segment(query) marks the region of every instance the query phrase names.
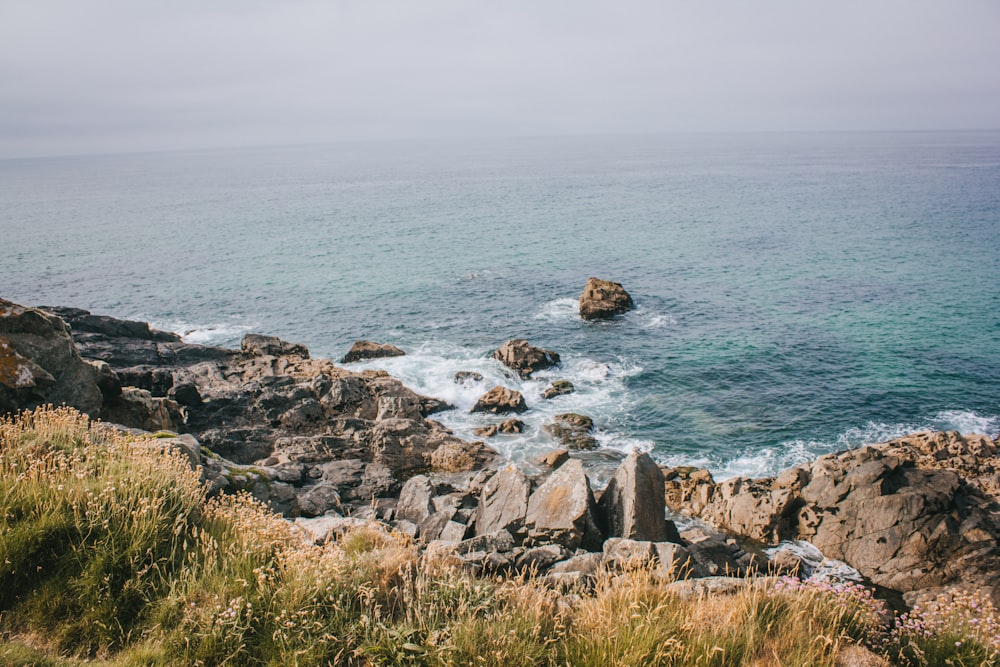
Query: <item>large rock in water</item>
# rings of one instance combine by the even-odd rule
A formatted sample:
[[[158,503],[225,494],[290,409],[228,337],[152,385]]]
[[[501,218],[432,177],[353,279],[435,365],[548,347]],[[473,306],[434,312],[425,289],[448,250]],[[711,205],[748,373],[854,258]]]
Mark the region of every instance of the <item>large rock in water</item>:
[[[828,556],[847,562],[876,584],[902,592],[911,603],[941,587],[958,587],[984,590],[1000,601],[1000,505],[981,480],[983,471],[998,470],[996,448],[986,436],[963,436],[952,434],[920,434],[881,445],[824,456],[810,463],[790,469],[777,477],[752,480],[737,478],[717,484],[704,475],[667,475],[667,502],[682,501],[675,509],[684,510],[726,529],[772,545],[784,539],[804,539],[813,543]],[[684,498],[698,499],[699,510],[685,506]]]
[[[589,450],[598,448],[598,442],[592,435],[594,424],[590,417],[574,413],[564,413],[555,416],[552,423],[544,426],[544,430],[550,433],[568,448],[576,450]]]
[[[605,489],[598,504],[599,514],[608,537],[619,537],[634,540],[654,542],[670,541],[680,543],[680,537],[675,526],[665,518],[664,475],[649,455],[633,450],[619,467]]]
[[[507,341],[493,353],[492,357],[515,371],[523,378],[529,378],[534,372],[557,365],[560,361],[560,357],[556,352],[533,346],[523,339],[513,339]]]
[[[0,299],[0,414],[33,408],[41,404],[69,405],[93,417],[99,416],[103,400],[101,388],[102,378],[97,365],[83,361],[71,337],[70,329],[62,319],[48,312],[35,308],[25,307]]]
[[[382,344],[365,340],[359,340],[354,343],[348,353],[341,359],[341,363],[351,363],[363,360],[369,359],[404,356],[405,352],[397,347],[390,344]]]
[[[560,544],[571,550],[581,547],[591,551],[600,549],[604,539],[595,520],[595,502],[588,479],[579,460],[571,459],[555,470],[541,486],[532,493],[529,499],[525,522],[528,528],[528,535],[535,543],[553,543]]]
[[[497,386],[485,393],[472,408],[471,412],[486,412],[495,414],[512,413],[520,413],[527,410],[527,406],[521,393],[502,386]]]
[[[579,300],[579,311],[581,318],[585,320],[604,319],[630,311],[634,308],[633,300],[621,284],[590,277]]]

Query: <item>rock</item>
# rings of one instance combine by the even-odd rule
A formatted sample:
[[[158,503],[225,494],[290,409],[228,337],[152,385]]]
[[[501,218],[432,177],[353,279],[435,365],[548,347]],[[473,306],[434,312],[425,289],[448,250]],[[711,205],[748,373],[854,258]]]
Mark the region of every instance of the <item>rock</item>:
[[[665,518],[664,477],[660,469],[648,454],[633,450],[619,467],[605,489],[598,504],[599,516],[608,537],[618,537],[655,542],[668,541],[681,542],[675,526]]]
[[[547,425],[543,428],[555,437],[563,444],[571,449],[578,450],[585,450],[596,449],[598,445],[597,440],[591,435],[593,428],[593,420],[589,417],[574,413],[564,413],[555,416],[552,424]]]
[[[340,363],[351,363],[363,360],[389,357],[404,356],[405,352],[397,347],[389,344],[381,344],[365,340],[360,340],[355,342],[349,352],[341,359]]]
[[[273,336],[249,333],[245,335],[241,342],[241,349],[244,354],[251,356],[295,356],[303,358],[309,358],[308,349],[303,345],[290,343]]]
[[[577,572],[594,578],[600,571],[603,564],[603,552],[595,553],[583,553],[554,564],[549,571],[550,574],[559,574]]]
[[[575,387],[569,380],[556,380],[544,391],[542,395],[544,399],[551,399],[557,396],[562,395],[570,394],[575,392]]]
[[[493,353],[492,357],[517,372],[520,377],[527,378],[537,371],[557,365],[560,361],[559,355],[553,351],[531,346],[525,339],[513,339],[507,341],[497,350]]]
[[[717,484],[702,480],[704,506],[695,515],[724,529],[771,544],[787,539],[809,540],[828,557],[843,560],[876,584],[903,593],[907,600],[919,599],[925,591],[952,585],[983,590],[1000,599],[1000,583],[994,574],[1000,569],[1000,527],[995,496],[990,494],[971,451],[977,451],[984,467],[991,470],[994,463],[990,438],[922,434],[876,446],[828,455],[770,478],[756,480],[736,479]]]
[[[546,571],[554,564],[569,558],[570,552],[564,547],[557,544],[548,544],[525,550],[522,554],[515,559],[515,566],[524,571],[539,573]]]
[[[476,552],[491,553],[509,553],[515,548],[516,542],[513,536],[507,530],[500,530],[493,532],[480,535],[467,539],[459,543],[456,548],[456,552],[460,554],[467,554]]]
[[[769,560],[767,569],[770,574],[788,576],[797,576],[802,569],[803,565],[802,559],[789,549],[780,549]]]
[[[621,284],[590,277],[579,300],[579,311],[581,318],[585,320],[606,319],[633,309],[634,305],[630,296],[624,289]]]
[[[651,541],[641,541],[617,537],[611,537],[603,543],[603,561],[606,566],[623,570],[647,567],[656,560],[656,552]]]
[[[432,470],[440,472],[465,472],[479,469],[490,464],[498,458],[497,452],[480,442],[468,442],[455,438],[450,438],[431,452],[429,460]]]
[[[476,535],[484,535],[503,530],[513,535],[522,534],[527,513],[530,490],[530,483],[524,474],[513,464],[508,464],[487,482],[481,491],[475,522]]]
[[[497,386],[490,390],[480,398],[470,412],[486,412],[497,414],[513,412],[520,413],[528,409],[521,393],[502,386]]]
[[[316,544],[322,544],[352,529],[367,526],[370,522],[357,518],[333,516],[323,516],[314,518],[298,518],[294,520],[295,525],[303,529],[307,541]]]
[[[694,600],[714,596],[735,594],[748,588],[767,588],[773,586],[776,580],[775,578],[762,577],[753,579],[725,576],[707,576],[709,577],[694,578],[676,581],[664,584],[664,590],[677,596],[682,600]]]
[[[297,503],[300,514],[304,517],[314,517],[321,516],[332,510],[339,513],[341,509],[341,503],[340,496],[335,485],[321,483],[310,486],[307,491],[297,495]]]
[[[567,462],[553,472],[543,484],[530,495],[525,522],[529,531],[529,536],[536,544],[547,543],[561,544],[569,549],[584,548],[588,550],[596,550],[600,548],[603,538],[594,518],[595,503],[588,479],[579,460],[574,459]]]
[[[407,480],[400,492],[396,512],[397,518],[419,524],[435,511],[433,500],[435,493],[428,477],[424,475],[417,475]]]
[[[498,433],[511,434],[517,434],[522,433],[525,426],[524,422],[520,419],[512,418],[501,423],[474,429],[473,434],[483,437],[492,437]]]
[[[178,334],[160,331],[153,329],[145,322],[118,319],[106,316],[94,315],[84,309],[45,306],[41,308],[58,316],[70,325],[73,331],[86,332],[100,334],[110,337],[118,337],[140,339],[164,342],[180,342],[181,338]]]
[[[454,381],[458,384],[468,384],[480,382],[484,379],[480,373],[471,371],[457,371],[453,377]]]
[[[39,309],[24,307],[0,298],[0,414],[35,408],[42,404],[69,405],[93,417],[99,417],[104,398],[99,385],[102,380],[98,369],[81,358],[70,334],[70,328],[57,316]]]
[[[550,468],[556,468],[566,462],[569,458],[569,454],[568,450],[562,449],[557,450],[553,450],[536,458],[535,462],[540,465]]]
[[[682,578],[695,574],[703,574],[701,570],[685,548],[681,544],[645,541],[613,537],[605,541],[603,548],[603,562],[606,567],[624,571],[648,568],[655,577],[668,580]]]
[[[675,511],[690,513],[697,516],[701,513],[711,500],[715,490],[716,485],[709,471],[704,469],[689,467],[679,467],[677,468],[663,468],[665,488],[665,500],[667,507]]]

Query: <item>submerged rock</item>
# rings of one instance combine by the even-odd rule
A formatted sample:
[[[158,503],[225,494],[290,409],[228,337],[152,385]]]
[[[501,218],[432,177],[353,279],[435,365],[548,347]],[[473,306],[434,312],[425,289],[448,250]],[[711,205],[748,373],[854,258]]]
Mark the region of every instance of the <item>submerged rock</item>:
[[[557,380],[552,382],[549,387],[545,389],[542,395],[544,399],[551,399],[557,396],[570,394],[575,392],[575,387],[569,380]]]
[[[588,281],[579,300],[579,312],[583,320],[607,319],[634,309],[633,300],[620,283],[602,280],[592,277]]]
[[[598,441],[592,436],[593,426],[593,421],[590,417],[574,413],[565,413],[554,416],[553,423],[547,425],[543,428],[555,437],[564,445],[571,449],[578,450],[589,450],[598,448]]]

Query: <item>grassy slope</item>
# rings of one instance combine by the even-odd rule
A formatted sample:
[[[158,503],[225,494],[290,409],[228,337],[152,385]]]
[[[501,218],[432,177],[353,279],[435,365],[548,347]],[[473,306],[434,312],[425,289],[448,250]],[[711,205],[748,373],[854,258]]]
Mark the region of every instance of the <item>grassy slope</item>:
[[[836,590],[798,584],[684,602],[640,571],[602,578],[594,592],[564,597],[533,581],[474,578],[444,558],[426,558],[405,538],[372,525],[322,547],[305,544],[293,527],[244,495],[208,500],[186,459],[149,440],[128,438],[68,409],[43,409],[0,424],[0,664],[19,665],[313,665],[317,664],[400,665],[833,665],[857,644],[869,644],[897,664],[956,665],[1000,664],[996,616],[978,600],[953,601],[949,615],[905,618],[886,626],[880,605],[861,589]]]

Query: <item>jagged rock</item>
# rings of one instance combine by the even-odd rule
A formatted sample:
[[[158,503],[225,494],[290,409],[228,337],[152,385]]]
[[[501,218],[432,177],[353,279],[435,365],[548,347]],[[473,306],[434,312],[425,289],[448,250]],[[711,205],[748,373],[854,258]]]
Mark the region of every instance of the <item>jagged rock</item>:
[[[475,470],[490,464],[497,459],[498,453],[481,442],[468,442],[454,438],[450,438],[432,451],[429,457],[429,462],[432,469],[439,472],[463,472]]]
[[[505,529],[469,538],[459,543],[455,549],[458,554],[466,554],[478,552],[489,553],[509,553],[515,548],[516,544],[515,538]]]
[[[576,555],[570,558],[554,564],[549,571],[550,574],[561,574],[574,572],[593,577],[597,575],[603,566],[603,552],[595,553],[584,553]]]
[[[121,390],[119,398],[103,407],[102,418],[111,422],[128,425],[148,431],[175,431],[183,420],[178,404],[170,399],[154,397],[148,391],[131,387],[126,387]]]
[[[400,492],[396,512],[397,518],[419,524],[435,511],[433,500],[435,493],[429,479],[424,475],[417,475],[407,480]]]
[[[69,405],[93,417],[99,416],[103,401],[103,395],[99,386],[101,379],[98,369],[81,358],[73,342],[69,327],[57,316],[39,309],[25,307],[0,299],[0,415],[45,404]]]
[[[241,342],[241,349],[244,354],[252,356],[295,356],[303,358],[309,358],[309,351],[304,345],[291,343],[273,336],[249,333],[245,335]]]
[[[807,539],[827,556],[847,562],[876,584],[904,593],[909,602],[920,598],[924,591],[954,585],[983,590],[1000,599],[1000,582],[994,574],[1000,569],[1000,521],[995,498],[981,482],[967,482],[957,469],[976,480],[981,480],[973,451],[977,452],[987,468],[994,465],[989,437],[920,434],[881,445],[828,455],[773,477],[758,480],[732,479],[718,485],[704,480],[695,486],[708,490],[700,496],[708,499],[696,515],[725,529],[772,544],[783,539]]]
[[[565,413],[554,416],[553,423],[546,425],[544,429],[558,439],[561,443],[574,450],[589,450],[598,448],[598,442],[591,434],[593,430],[593,420],[589,417],[574,413]]]
[[[522,532],[527,511],[530,492],[530,483],[524,474],[513,464],[509,464],[492,477],[484,486],[480,496],[475,523],[476,535],[484,535],[503,530],[516,535]]]
[[[569,454],[568,450],[562,449],[553,450],[536,458],[534,461],[539,465],[554,469],[566,462],[569,458]]]
[[[561,544],[569,549],[584,548],[591,551],[600,548],[603,538],[594,518],[595,503],[588,479],[579,460],[574,459],[565,463],[551,474],[542,485],[531,494],[525,519],[529,536],[536,544],[547,543]]]
[[[305,517],[312,517],[321,516],[332,510],[341,512],[341,503],[340,496],[335,485],[320,483],[311,486],[305,491],[297,495],[297,503],[300,514]]]
[[[382,344],[364,340],[360,340],[355,342],[349,352],[341,359],[340,363],[350,363],[370,359],[391,357],[404,356],[405,352],[397,347],[390,344]]]
[[[624,289],[621,284],[590,277],[579,300],[579,311],[581,318],[585,320],[606,319],[633,309],[634,305],[630,296]]]
[[[679,542],[680,538],[674,525],[665,518],[664,477],[660,469],[648,454],[633,450],[619,467],[605,489],[598,504],[599,516],[608,537],[619,537],[656,542],[666,541]]]
[[[537,371],[556,365],[561,361],[559,355],[555,352],[533,346],[523,339],[513,339],[507,341],[497,350],[493,353],[492,357],[517,372],[520,377],[527,378]]]
[[[519,413],[526,411],[527,406],[521,393],[502,386],[497,386],[485,393],[476,403],[470,412],[485,412],[499,414],[512,412]]]
[[[690,513],[697,516],[701,513],[711,500],[715,487],[715,482],[709,471],[701,468],[685,467],[669,468],[663,468],[665,488],[665,500],[667,507],[675,511]]]
[[[603,562],[606,567],[621,570],[648,569],[656,576],[662,579],[682,578],[694,574],[703,574],[701,570],[688,552],[682,545],[674,543],[656,542],[613,537],[606,540],[603,546]]]
[[[542,395],[544,399],[551,399],[557,396],[570,394],[575,392],[575,387],[569,380],[557,380],[552,382],[549,387],[545,389]]]
[[[70,325],[73,331],[101,334],[110,337],[117,337],[150,340],[164,342],[180,342],[181,338],[178,334],[152,329],[146,322],[127,320],[122,320],[106,316],[94,315],[83,309],[64,307],[53,307],[45,306],[41,308],[58,316]]]

